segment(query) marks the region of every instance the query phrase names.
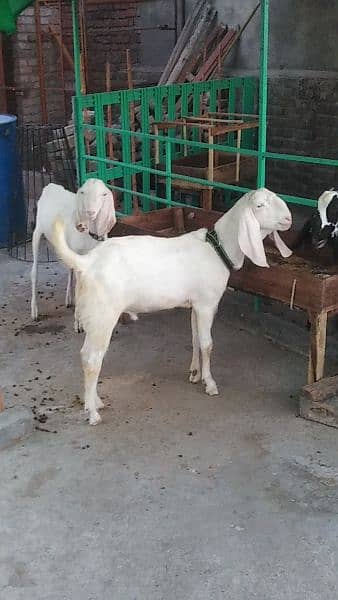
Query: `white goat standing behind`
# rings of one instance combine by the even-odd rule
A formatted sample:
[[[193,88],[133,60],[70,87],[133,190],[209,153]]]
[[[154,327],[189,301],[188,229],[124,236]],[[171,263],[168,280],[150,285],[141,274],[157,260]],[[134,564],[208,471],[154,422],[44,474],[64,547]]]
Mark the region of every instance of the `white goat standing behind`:
[[[103,358],[108,347],[113,330],[122,312],[150,312],[177,307],[192,308],[191,316],[193,353],[190,369],[190,382],[197,383],[202,377],[209,395],[217,394],[218,390],[210,371],[210,357],[212,349],[211,327],[220,301],[227,286],[230,271],[206,239],[207,230],[203,229],[174,238],[163,238],[148,236],[131,236],[107,240],[84,256],[77,255],[66,243],[64,225],[58,221],[54,227],[54,244],[59,255],[69,267],[76,270],[78,275],[78,308],[86,336],[81,352],[85,384],[85,410],[89,412],[90,424],[94,425],[101,420],[98,410],[103,404],[97,393],[97,382]],[[277,234],[277,230],[286,230],[290,228],[292,221],[290,212],[284,201],[266,188],[244,195],[228,212],[217,221],[215,228],[219,240],[236,270],[241,268],[246,255],[258,266],[268,267],[262,240],[270,233],[283,256],[290,256],[291,252]],[[202,372],[200,368],[200,351],[202,356]]]
[[[36,291],[38,256],[40,239],[43,234],[52,244],[52,225],[58,217],[64,221],[66,240],[70,247],[79,254],[85,254],[99,243],[90,233],[99,238],[105,238],[116,222],[114,198],[112,193],[100,179],[88,179],[76,194],[66,190],[63,186],[52,183],[48,184],[43,190],[37,205],[36,225],[33,234],[32,242],[33,262],[31,273],[32,292],[31,305],[31,315],[33,320],[38,318],[37,296]],[[71,306],[73,302],[73,274],[71,268],[68,278],[65,306]]]

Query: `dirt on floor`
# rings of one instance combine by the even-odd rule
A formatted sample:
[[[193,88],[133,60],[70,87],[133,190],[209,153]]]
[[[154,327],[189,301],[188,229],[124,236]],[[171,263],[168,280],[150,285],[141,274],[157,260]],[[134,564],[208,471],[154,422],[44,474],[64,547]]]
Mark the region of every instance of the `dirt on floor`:
[[[106,405],[102,424],[90,428],[82,407],[82,377],[79,353],[84,334],[74,334],[72,310],[65,308],[66,271],[56,263],[40,265],[39,306],[42,316],[36,324],[30,320],[30,264],[9,258],[0,252],[0,384],[7,407],[21,405],[32,408],[36,428],[31,438],[0,452],[1,475],[0,498],[0,598],[6,600],[238,600],[337,600],[338,583],[338,431],[297,417],[297,393],[305,381],[308,334],[305,315],[265,302],[260,313],[253,313],[253,298],[229,291],[222,302],[214,327],[213,373],[220,391],[219,397],[208,398],[201,385],[187,382],[191,348],[188,312],[181,310],[143,316],[135,323],[117,325],[100,375],[99,391]],[[328,346],[328,374],[338,372],[338,332],[332,323]]]

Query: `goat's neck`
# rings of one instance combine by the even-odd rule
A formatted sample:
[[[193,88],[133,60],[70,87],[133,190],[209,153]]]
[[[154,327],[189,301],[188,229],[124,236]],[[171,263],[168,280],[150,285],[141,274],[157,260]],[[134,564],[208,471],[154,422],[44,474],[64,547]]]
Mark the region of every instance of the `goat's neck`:
[[[231,260],[236,270],[242,267],[244,260],[244,255],[240,248],[238,241],[239,217],[239,211],[231,209],[221,217],[216,223],[214,228],[218,236],[219,240],[225,251]]]

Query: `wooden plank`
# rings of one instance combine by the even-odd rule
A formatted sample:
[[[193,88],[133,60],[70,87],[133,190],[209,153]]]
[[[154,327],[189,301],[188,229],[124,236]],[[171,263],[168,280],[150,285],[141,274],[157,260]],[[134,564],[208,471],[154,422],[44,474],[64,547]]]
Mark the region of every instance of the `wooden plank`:
[[[195,23],[201,11],[205,5],[205,0],[198,0],[192,10],[183,28],[175,46],[171,54],[159,80],[158,85],[162,85],[166,83],[169,76],[172,70],[177,62],[182,51],[186,45],[191,36]]]
[[[299,399],[299,413],[303,418],[330,426],[338,428],[338,376],[324,378],[317,382],[303,387]]]
[[[323,312],[309,314],[311,324],[310,339],[308,374],[308,383],[310,384],[323,378],[324,373],[326,342],[327,318],[327,311],[321,311]]]
[[[180,74],[185,68],[185,66],[189,59],[193,54],[198,54],[201,47],[207,35],[211,25],[214,20],[216,12],[214,9],[210,10],[210,6],[206,4],[201,13],[200,17],[195,21],[194,28],[172,70],[167,79],[166,83],[169,84],[175,83],[178,79]]]
[[[0,33],[0,111],[6,114],[8,109],[7,104],[7,88],[5,78],[4,55],[3,35],[4,34]]]
[[[203,81],[207,79],[215,68],[217,68],[219,52],[223,53],[227,47],[232,41],[236,34],[236,30],[232,29],[229,29],[224,36],[221,41],[209,57],[206,62],[201,68],[197,74],[194,78],[194,82]]]
[[[183,208],[179,207],[175,207],[174,209],[173,207],[173,219],[174,223],[175,231],[178,234],[184,233],[185,231],[184,217]]]

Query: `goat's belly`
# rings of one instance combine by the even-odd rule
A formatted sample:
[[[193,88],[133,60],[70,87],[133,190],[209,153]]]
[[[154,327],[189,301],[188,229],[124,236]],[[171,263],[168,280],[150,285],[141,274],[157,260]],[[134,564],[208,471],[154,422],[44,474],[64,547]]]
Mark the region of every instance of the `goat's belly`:
[[[163,310],[167,310],[175,308],[191,308],[192,304],[191,300],[184,298],[172,298],[168,297],[155,297],[151,299],[148,297],[145,302],[140,299],[129,304],[125,311],[140,313],[148,313],[155,312]]]

